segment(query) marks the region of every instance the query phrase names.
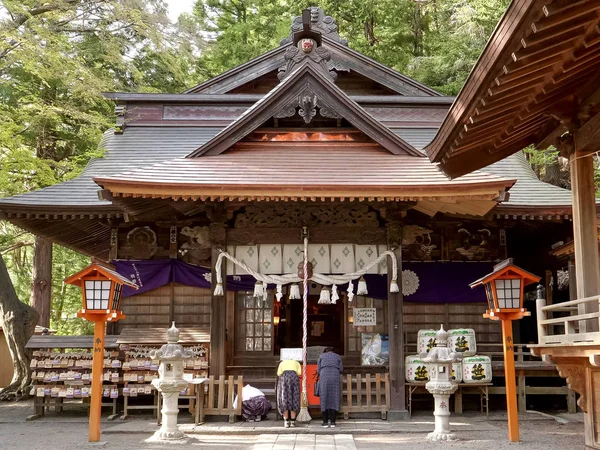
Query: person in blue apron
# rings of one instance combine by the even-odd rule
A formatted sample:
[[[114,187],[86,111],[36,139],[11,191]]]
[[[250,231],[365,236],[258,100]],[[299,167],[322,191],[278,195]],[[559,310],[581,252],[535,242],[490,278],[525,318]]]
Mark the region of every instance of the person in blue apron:
[[[343,364],[340,356],[334,352],[332,348],[326,348],[319,358],[317,366],[317,373],[319,377],[318,394],[320,398],[320,403],[323,421],[322,427],[329,427],[334,428],[336,425],[336,419],[340,406],[341,398],[340,375],[343,371]]]
[[[300,386],[299,377],[302,373],[302,367],[297,361],[291,360],[285,360],[280,362],[277,372],[278,377],[277,396],[277,403],[278,411],[284,419],[284,428],[295,427],[296,416],[300,410]]]

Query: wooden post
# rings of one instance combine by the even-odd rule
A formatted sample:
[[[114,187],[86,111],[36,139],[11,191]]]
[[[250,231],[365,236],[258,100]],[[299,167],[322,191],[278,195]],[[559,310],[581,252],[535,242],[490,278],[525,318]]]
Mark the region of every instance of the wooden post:
[[[403,302],[403,297],[402,292],[396,293],[389,292],[389,286],[392,276],[392,265],[388,261],[388,325],[389,347],[389,367],[391,387],[389,420],[408,419],[408,413],[406,409],[404,371]],[[398,263],[398,285],[402,288],[402,263],[401,240],[401,225],[395,221],[388,223],[388,247],[392,248]]]
[[[577,283],[576,270],[573,255],[571,255],[568,262],[569,280],[569,300],[577,300]]]
[[[570,155],[570,168],[573,203],[573,224],[577,294],[580,299],[600,294],[600,260],[598,252],[596,211],[593,156],[576,151]],[[590,321],[581,321],[580,326],[581,332],[598,331],[598,324]],[[590,313],[598,311],[598,303],[586,303],[580,307],[580,313]]]
[[[519,428],[517,404],[516,379],[515,375],[514,352],[514,345],[512,327],[512,320],[508,319],[503,319],[502,324],[504,354],[505,376],[508,425],[508,434],[510,442],[519,442]]]
[[[39,318],[38,325],[48,328],[50,327],[51,299],[52,287],[52,252],[53,246],[52,241],[40,236],[35,236],[33,260],[32,286],[31,293],[30,304],[39,314]]]
[[[226,248],[225,241],[226,237],[225,226],[221,223],[211,223],[210,228],[211,243],[212,247],[211,256],[211,277],[212,282],[211,289],[211,337],[210,362],[209,373],[217,377],[226,374],[226,325],[227,321],[226,312],[226,296],[214,296],[214,289],[217,279],[215,266],[220,253],[219,248],[225,250]],[[226,291],[226,270],[227,264],[223,262],[221,271],[222,275],[224,293]]]
[[[104,354],[105,328],[106,322],[103,320],[96,320],[94,323],[94,336],[93,355],[92,372],[90,409],[89,424],[89,442],[99,442],[101,433],[100,427],[101,423],[101,411],[103,374]]]

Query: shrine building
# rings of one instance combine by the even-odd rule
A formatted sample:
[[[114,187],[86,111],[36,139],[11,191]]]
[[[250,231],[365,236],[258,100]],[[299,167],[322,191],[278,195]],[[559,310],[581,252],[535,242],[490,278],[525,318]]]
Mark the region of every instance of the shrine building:
[[[78,178],[30,193],[0,199],[0,217],[30,232],[114,266],[141,287],[137,292],[124,290],[123,311],[128,318],[111,325],[107,333],[117,335],[124,329],[166,328],[171,324],[210,332],[210,374],[244,374],[244,381],[274,379],[281,349],[302,347],[302,301],[292,294],[293,284],[267,284],[265,296],[254,297],[256,279],[230,260],[220,266],[225,296],[215,295],[217,261],[222,251],[264,276],[294,275],[303,260],[303,238],[308,238],[308,256],[314,272],[329,276],[367,271],[364,278],[369,293],[350,292],[347,283],[336,286],[338,300],[320,301],[323,286],[311,280],[308,303],[308,347],[332,346],[342,357],[346,373],[389,374],[392,412],[406,411],[404,357],[416,351],[417,331],[432,328],[473,328],[481,348],[501,345],[499,324],[483,318],[486,299],[483,289],[470,289],[468,284],[491,271],[494,263],[509,257],[526,270],[543,277],[548,288],[556,285],[557,274],[567,263],[550,254],[553,245],[572,239],[572,192],[538,180],[522,151],[452,180],[424,152],[447,117],[454,100],[355,51],[339,34],[336,22],[319,8],[311,8],[308,20],[297,17],[279,47],[179,94],[106,93],[116,103],[116,127],[106,131],[100,144],[105,156],[93,159]],[[365,365],[361,355],[365,338],[378,333],[389,345],[389,356],[376,365]],[[437,156],[451,151],[450,168],[454,159],[469,158],[471,147],[438,138],[448,150],[434,148]],[[525,343],[536,341],[534,317],[516,323],[515,341]],[[456,131],[459,140],[488,125],[476,120],[467,131]],[[395,274],[389,257],[370,265],[387,250],[394,253],[398,266]],[[483,165],[470,161],[458,175]],[[396,278],[401,292],[390,292],[390,282]],[[568,298],[570,293],[554,289],[554,296]]]

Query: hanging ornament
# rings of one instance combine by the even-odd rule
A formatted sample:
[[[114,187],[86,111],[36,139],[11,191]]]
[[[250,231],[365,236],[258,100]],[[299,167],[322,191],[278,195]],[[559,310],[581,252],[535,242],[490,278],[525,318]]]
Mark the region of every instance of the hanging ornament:
[[[222,296],[224,295],[224,291],[222,283],[217,283],[217,284],[214,291],[214,295],[217,296]]]
[[[301,298],[300,295],[300,291],[299,286],[297,283],[293,283],[290,288],[290,292],[289,296],[290,300],[296,300]]]
[[[264,293],[264,289],[262,281],[257,281],[255,284],[254,290],[253,297],[258,298],[259,298],[263,297]]]
[[[365,277],[360,277],[357,290],[357,295],[365,296],[368,295],[368,291],[366,282],[364,278]]]
[[[351,280],[348,284],[347,294],[348,296],[348,301],[351,302],[352,302],[354,295],[354,288],[353,283]]]
[[[321,291],[320,296],[318,303],[319,304],[331,304],[331,300],[329,288],[325,286],[324,286]]]
[[[390,284],[390,292],[392,293],[396,293],[400,292],[397,280],[393,279],[392,280]]]
[[[278,284],[276,288],[276,296],[277,302],[280,302],[282,297],[283,297],[282,286],[281,284]]]
[[[336,284],[332,285],[331,296],[331,302],[332,304],[336,304],[339,299],[339,295],[338,292]]]

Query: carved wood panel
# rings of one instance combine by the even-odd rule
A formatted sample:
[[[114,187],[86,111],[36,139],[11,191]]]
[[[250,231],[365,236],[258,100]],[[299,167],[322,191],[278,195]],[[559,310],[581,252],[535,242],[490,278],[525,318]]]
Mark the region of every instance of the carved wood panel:
[[[270,228],[307,226],[311,228],[316,227],[361,227],[380,227],[377,213],[367,205],[328,205],[318,206],[292,205],[246,206],[244,210],[237,215],[235,222],[235,228]]]

